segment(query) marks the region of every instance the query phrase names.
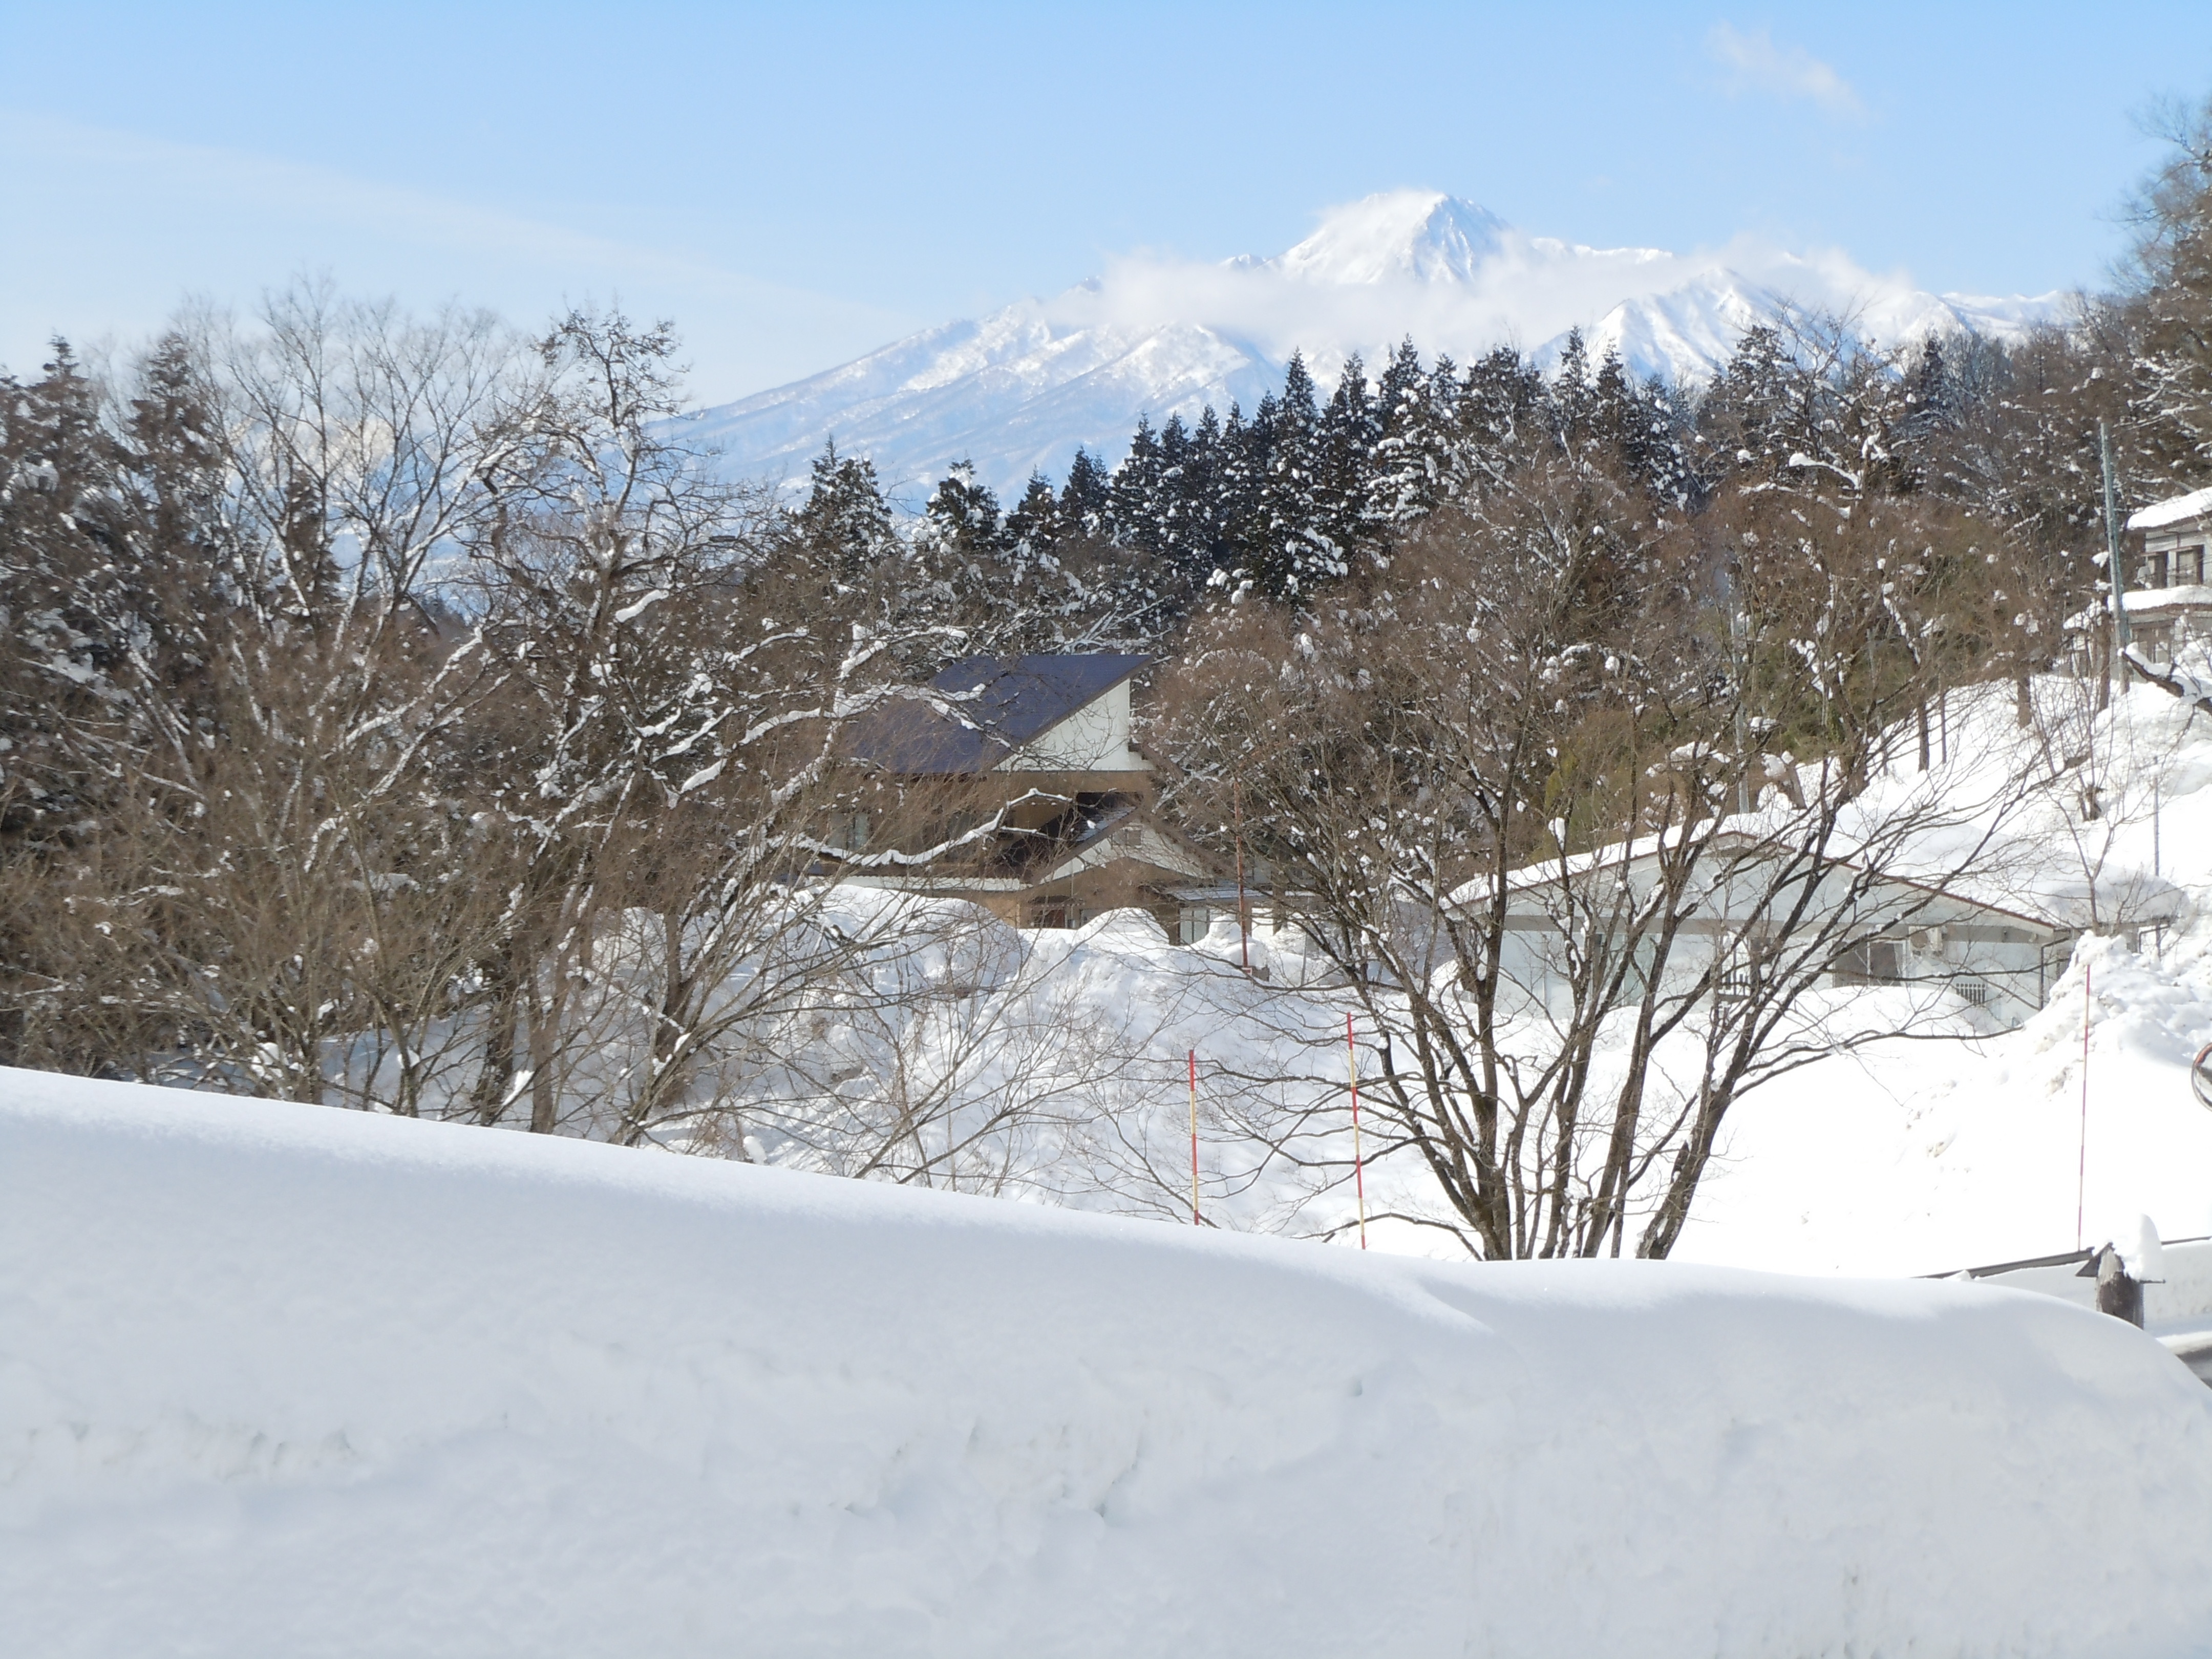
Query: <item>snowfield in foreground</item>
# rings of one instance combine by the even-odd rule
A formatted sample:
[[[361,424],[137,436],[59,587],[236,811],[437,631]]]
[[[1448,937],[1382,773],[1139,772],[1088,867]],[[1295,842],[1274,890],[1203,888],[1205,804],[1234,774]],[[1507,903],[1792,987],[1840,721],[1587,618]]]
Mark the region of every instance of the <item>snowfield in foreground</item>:
[[[1965,1285],[1796,1279],[1670,1264],[1456,1266],[1191,1231],[568,1141],[14,1072],[0,1073],[0,1652],[61,1655],[1394,1655],[2199,1654],[2212,1651],[2212,1394],[2139,1332],[2048,1298]]]

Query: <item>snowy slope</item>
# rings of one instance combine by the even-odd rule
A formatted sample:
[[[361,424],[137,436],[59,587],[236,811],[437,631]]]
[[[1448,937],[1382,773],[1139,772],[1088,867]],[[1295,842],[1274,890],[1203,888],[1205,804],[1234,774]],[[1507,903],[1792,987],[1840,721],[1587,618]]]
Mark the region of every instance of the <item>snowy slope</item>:
[[[2107,935],[2085,940],[2039,1014],[2018,1030],[1967,1042],[1903,1040],[1824,1061],[1747,1098],[1731,1115],[1722,1167],[1707,1176],[1678,1256],[1800,1271],[1924,1273],[2068,1250],[2084,1243],[2123,1237],[2147,1213],[2167,1238],[2212,1235],[2212,1113],[2196,1103],[2186,1077],[2191,1055],[2212,1037],[2212,723],[2160,690],[2139,684],[2100,715],[2073,723],[2064,745],[2091,759],[2063,775],[2015,829],[2041,855],[2018,872],[2021,898],[2050,913],[2092,884],[2106,902]],[[1947,737],[1954,751],[1995,750],[2011,726],[2002,687],[1962,711]],[[2182,903],[2173,928],[2128,937],[2126,896],[2179,886]],[[2085,781],[2099,785],[2101,815],[2083,817],[2077,790]],[[2054,678],[2038,688],[2045,703],[2087,690]]]
[[[1976,1286],[1804,1281],[1649,1263],[1451,1267],[433,1123],[0,1073],[0,1652],[63,1656],[1051,1654],[1803,1656],[1878,1653],[2170,1656],[2209,1650],[2202,1564],[2212,1548],[2212,1395],[2140,1333],[2051,1299]]]
[[[963,455],[1001,492],[1017,491],[1033,467],[1059,477],[1079,443],[1117,459],[1140,412],[1158,422],[1240,399],[1248,412],[1302,349],[1326,389],[1355,350],[1374,365],[1402,339],[1466,360],[1499,343],[1513,343],[1550,362],[1569,328],[1583,327],[1597,356],[1609,344],[1638,375],[1698,379],[1724,361],[1745,327],[1790,302],[1846,315],[1884,343],[1967,331],[2009,336],[2055,313],[2056,295],[2035,300],[1933,295],[1860,269],[1839,253],[1795,256],[1747,239],[1688,256],[1646,248],[1597,249],[1528,234],[1476,205],[1430,191],[1398,190],[1330,210],[1312,236],[1274,258],[1239,258],[1218,265],[1131,258],[1048,301],[1024,300],[982,319],[934,328],[829,372],[693,416],[693,436],[720,445],[733,472],[799,477],[833,433],[842,450],[872,456],[886,483],[921,492]]]

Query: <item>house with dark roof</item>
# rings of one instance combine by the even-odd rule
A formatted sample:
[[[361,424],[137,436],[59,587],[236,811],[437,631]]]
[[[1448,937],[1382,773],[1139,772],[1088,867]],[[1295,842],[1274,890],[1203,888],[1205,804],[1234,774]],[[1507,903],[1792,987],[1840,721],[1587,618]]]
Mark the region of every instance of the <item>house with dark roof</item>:
[[[1109,909],[1135,907],[1152,912],[1172,938],[1182,930],[1182,891],[1219,881],[1216,859],[1156,815],[1157,769],[1135,743],[1131,690],[1147,658],[1093,653],[970,658],[949,665],[912,695],[887,701],[856,726],[847,750],[876,808],[848,811],[830,835],[854,882],[931,895],[968,898],[1018,927],[1077,927]]]

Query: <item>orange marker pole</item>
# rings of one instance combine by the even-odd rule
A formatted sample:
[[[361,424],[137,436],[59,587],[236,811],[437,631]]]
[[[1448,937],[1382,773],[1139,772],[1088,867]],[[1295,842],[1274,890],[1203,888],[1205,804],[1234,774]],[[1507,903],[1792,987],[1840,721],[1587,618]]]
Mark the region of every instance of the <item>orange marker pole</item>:
[[[1249,956],[1249,921],[1245,884],[1241,820],[1241,784],[1232,778],[1232,800],[1235,825],[1234,839],[1237,888],[1238,919],[1243,971],[1249,977],[1251,972]]]
[[[2077,1166],[2076,1249],[2082,1249],[2086,1188],[2086,1143],[2089,1089],[2092,970],[2090,964],[2084,963],[2084,1007],[2082,1044],[2080,1138]]]
[[[1353,1034],[1353,1016],[1347,1011],[1346,1025],[1347,1056],[1355,1154],[1355,1178],[1360,1247],[1364,1251],[1367,1247],[1364,1192],[1364,1162],[1361,1147],[1357,1060]]]
[[[1197,1118],[1197,1097],[1195,1081],[1195,1049],[1188,1051],[1188,1066],[1193,1225],[1200,1225],[1199,1151]]]

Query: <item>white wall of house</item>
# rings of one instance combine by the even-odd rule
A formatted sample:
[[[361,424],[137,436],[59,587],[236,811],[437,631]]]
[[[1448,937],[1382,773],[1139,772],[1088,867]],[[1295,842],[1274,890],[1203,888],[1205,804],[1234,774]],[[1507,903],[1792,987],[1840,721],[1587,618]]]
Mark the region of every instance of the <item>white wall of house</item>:
[[[994,769],[1000,772],[1052,771],[1151,771],[1152,766],[1132,746],[1133,732],[1130,683],[1125,680],[1010,755]]]
[[[1834,985],[1899,984],[1938,993],[1948,988],[2002,1029],[2019,1024],[2041,1006],[2049,985],[2063,968],[2071,936],[2064,930],[1959,898],[1927,893],[1899,884],[1862,898],[1856,908],[1864,925],[1848,931],[1858,945],[1827,978]],[[1510,983],[1565,1015],[1567,999],[1565,941],[1540,896],[1524,893],[1510,904],[1502,969]],[[1725,885],[1707,896],[1685,923],[1669,957],[1666,976],[1670,988],[1685,988],[1703,975],[1717,950],[1731,948],[1763,879],[1753,872],[1733,895]],[[1814,912],[1830,915],[1848,900],[1849,874],[1838,871],[1824,880]],[[1648,893],[1654,877],[1645,870],[1630,874],[1631,890]]]

